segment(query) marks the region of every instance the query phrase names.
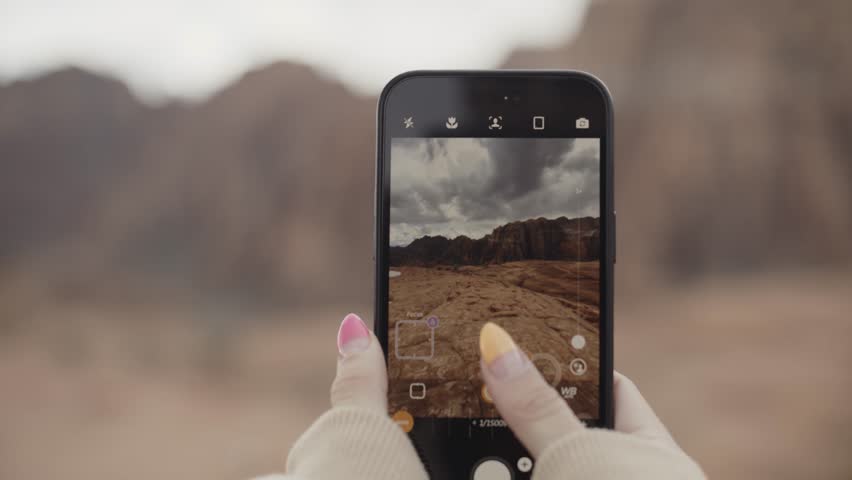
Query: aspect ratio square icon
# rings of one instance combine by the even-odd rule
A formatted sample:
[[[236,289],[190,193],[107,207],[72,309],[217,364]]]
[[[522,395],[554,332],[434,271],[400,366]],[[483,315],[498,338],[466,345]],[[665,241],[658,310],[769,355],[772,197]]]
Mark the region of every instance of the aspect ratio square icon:
[[[433,358],[435,350],[435,329],[430,327],[426,320],[398,320],[395,325],[395,354],[398,359],[405,360],[427,360]]]
[[[421,400],[426,398],[426,385],[423,383],[412,383],[409,387],[409,398],[417,400]]]

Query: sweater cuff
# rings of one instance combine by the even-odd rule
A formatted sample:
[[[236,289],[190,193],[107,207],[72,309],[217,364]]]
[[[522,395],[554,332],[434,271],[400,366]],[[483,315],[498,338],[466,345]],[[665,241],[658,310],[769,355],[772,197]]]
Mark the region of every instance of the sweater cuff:
[[[323,414],[297,441],[291,450],[287,462],[287,472],[299,478],[316,479],[346,478],[351,479],[396,480],[401,478],[415,480],[428,478],[423,466],[407,435],[388,416],[375,411],[354,407],[335,407]]]
[[[568,435],[546,448],[537,460],[533,478],[537,480],[561,480],[567,478],[600,479],[625,478],[652,478],[656,480],[664,480],[671,479],[702,480],[706,478],[699,466],[680,449],[668,448],[649,440],[613,431],[596,429],[588,429]]]

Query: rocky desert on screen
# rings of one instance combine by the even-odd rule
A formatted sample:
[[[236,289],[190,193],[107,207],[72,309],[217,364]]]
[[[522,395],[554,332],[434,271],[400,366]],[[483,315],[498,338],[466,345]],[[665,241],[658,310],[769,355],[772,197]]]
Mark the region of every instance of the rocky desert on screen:
[[[416,417],[465,418],[498,417],[497,411],[482,390],[477,336],[485,322],[491,321],[503,326],[580,416],[598,416],[600,254],[599,139],[515,138],[404,138],[391,142],[391,214],[389,258],[389,339],[390,411],[406,410]]]
[[[389,340],[391,389],[390,411],[405,409],[416,416],[453,417],[498,417],[497,410],[481,396],[482,383],[479,371],[478,335],[483,323],[492,321],[506,328],[546,377],[558,388],[576,387],[576,395],[568,401],[578,414],[595,415],[597,407],[599,290],[599,219],[589,217],[574,219],[560,218],[554,219],[537,218],[503,225],[481,239],[433,237],[423,237],[404,247],[393,247],[390,252],[391,276],[389,284]],[[589,367],[583,375],[573,375],[568,367],[574,358],[582,358]],[[409,388],[412,383],[424,383],[426,393],[423,398],[412,398]],[[587,340],[581,348],[576,348],[570,341],[577,334]],[[427,323],[427,318],[438,318],[434,331]],[[420,328],[411,318],[422,318]]]

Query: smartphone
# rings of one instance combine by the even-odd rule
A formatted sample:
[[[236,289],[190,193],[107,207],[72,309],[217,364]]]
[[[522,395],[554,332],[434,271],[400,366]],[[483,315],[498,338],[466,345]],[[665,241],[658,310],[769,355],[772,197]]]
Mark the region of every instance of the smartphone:
[[[499,416],[481,379],[478,336],[482,325],[491,320],[506,329],[581,420],[594,427],[612,428],[612,316],[615,213],[613,206],[613,112],[611,98],[605,86],[592,75],[574,71],[418,71],[399,75],[386,86],[379,99],[375,231],[375,331],[386,353],[389,380],[388,391],[389,415],[409,434],[432,479],[529,479],[535,462]]]

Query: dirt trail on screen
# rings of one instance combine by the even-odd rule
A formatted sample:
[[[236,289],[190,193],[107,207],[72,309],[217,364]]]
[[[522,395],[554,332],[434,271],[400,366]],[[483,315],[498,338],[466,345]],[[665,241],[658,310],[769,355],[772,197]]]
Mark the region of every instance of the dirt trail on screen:
[[[598,306],[599,278],[597,262],[522,261],[495,265],[459,267],[392,267],[399,275],[390,279],[389,335],[390,377],[395,380],[390,397],[391,409],[405,408],[416,416],[440,416],[463,417],[496,416],[496,410],[482,399],[479,392],[481,386],[478,345],[479,330],[485,322],[492,321],[506,328],[550,381],[558,386],[578,386],[578,394],[570,403],[578,413],[594,414],[598,390],[589,382],[598,377]],[[438,317],[438,325],[433,332],[424,324],[402,324],[397,336],[397,322],[420,317]],[[408,385],[414,382],[426,383],[426,398],[419,400],[410,399]],[[582,358],[589,369],[582,375],[574,375],[565,368],[574,358]],[[585,338],[586,344],[581,348],[572,347],[571,338],[578,334]],[[396,352],[404,356],[433,355],[433,359],[397,359]],[[434,352],[429,348],[434,332]]]

